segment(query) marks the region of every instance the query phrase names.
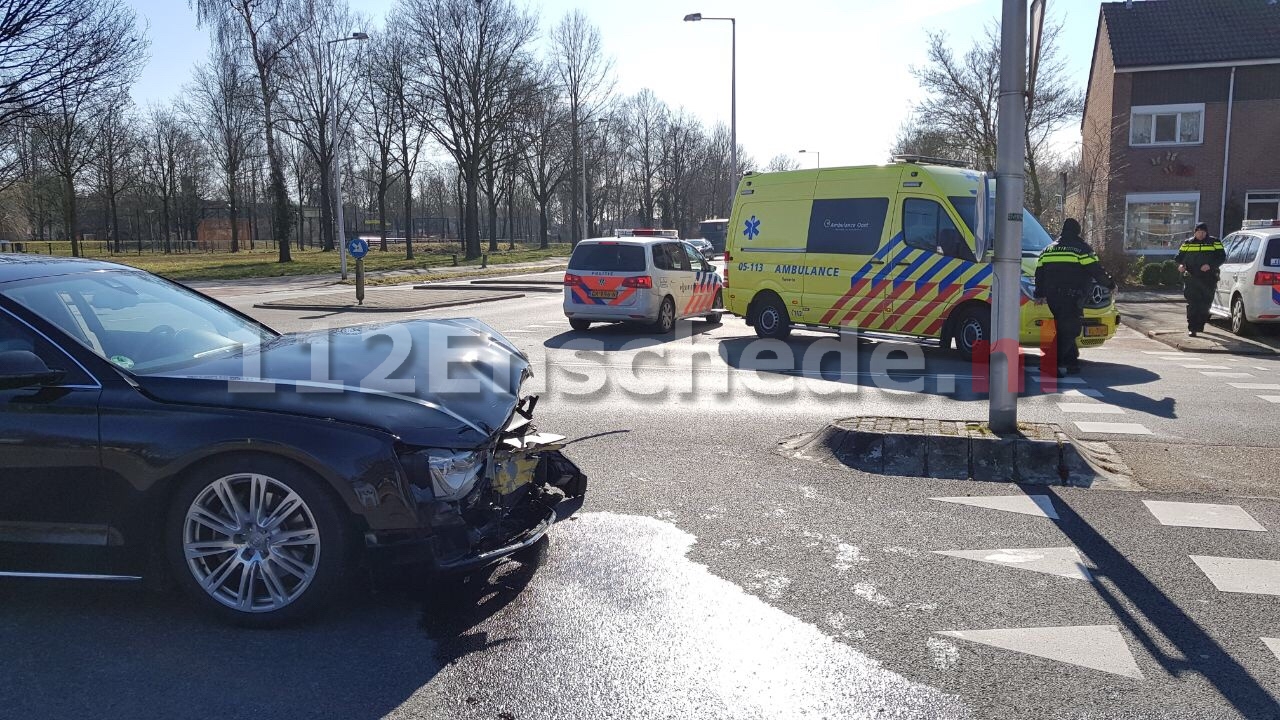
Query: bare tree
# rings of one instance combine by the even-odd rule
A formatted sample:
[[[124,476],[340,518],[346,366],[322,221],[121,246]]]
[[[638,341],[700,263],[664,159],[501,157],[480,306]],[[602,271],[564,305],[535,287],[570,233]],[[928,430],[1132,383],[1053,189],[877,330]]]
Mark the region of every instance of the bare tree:
[[[224,37],[211,50],[207,63],[196,68],[192,85],[188,89],[189,101],[187,113],[201,133],[219,168],[230,214],[231,252],[239,252],[241,245],[239,224],[243,167],[251,149],[259,119],[254,106],[255,98],[251,72]]]
[[[279,91],[279,70],[285,55],[308,29],[302,20],[306,14],[290,12],[298,0],[188,0],[197,10],[199,23],[213,26],[216,33],[234,38],[249,54],[257,73],[266,151],[269,165],[269,194],[272,205],[272,229],[279,251],[279,262],[291,262],[289,244],[292,219],[281,154],[276,135],[277,111],[276,107]]]
[[[119,88],[131,81],[133,76],[122,65],[136,64],[147,49],[144,34],[136,28],[133,14],[115,0],[6,0],[0,13],[0,127],[22,117],[44,112],[48,107],[61,104],[66,97],[82,94],[86,88]]]
[[[153,107],[148,118],[145,147],[145,173],[147,182],[153,193],[159,197],[161,205],[161,229],[164,251],[167,255],[173,248],[171,232],[173,227],[173,210],[179,190],[179,160],[189,139],[181,123],[170,109],[159,107]]]
[[[109,236],[114,252],[123,252],[123,239],[120,228],[119,200],[139,181],[142,147],[142,139],[135,129],[136,119],[131,115],[129,98],[123,93],[108,105],[108,113],[104,116],[94,164],[97,174],[98,190],[107,208]]]
[[[982,169],[994,169],[997,138],[999,75],[999,35],[995,28],[989,27],[985,36],[959,59],[947,46],[945,33],[930,33],[926,65],[912,71],[929,96],[917,109],[916,139],[927,138],[946,149],[948,156],[957,157]],[[1049,151],[1049,138],[1057,130],[1079,119],[1083,111],[1084,95],[1069,79],[1058,41],[1062,24],[1050,22],[1045,26],[1035,87],[1031,88],[1026,108],[1027,177],[1027,200],[1033,214],[1040,216],[1046,209],[1039,168],[1043,158]]]
[[[563,107],[548,72],[544,68],[539,71],[539,81],[529,107],[529,111],[520,117],[518,127],[519,138],[524,150],[522,170],[532,197],[538,207],[539,219],[539,248],[549,248],[549,207],[554,196],[567,174],[570,162],[567,147],[569,135],[567,128],[568,113]]]
[[[765,167],[765,172],[781,172],[797,170],[801,167],[798,160],[789,154],[778,154],[773,157]]]
[[[569,106],[570,118],[572,168],[570,174],[572,197],[571,236],[575,241],[581,238],[580,213],[585,212],[582,202],[582,162],[583,128],[601,109],[613,87],[613,61],[604,54],[602,38],[598,28],[592,24],[581,10],[575,9],[565,15],[551,33],[551,49],[552,59]]]
[[[91,162],[109,105],[135,78],[145,57],[145,44],[138,36],[133,13],[115,0],[96,0],[92,5],[84,23],[58,42],[81,42],[95,45],[103,67],[82,83],[70,85],[58,83],[59,91],[47,97],[47,103],[33,120],[53,170],[62,183],[64,230],[71,241],[73,255],[80,256],[76,182],[80,174]]]
[[[413,21],[406,14],[412,11],[404,6],[395,10],[387,25],[398,28],[388,34],[386,43],[379,48],[383,90],[391,96],[391,115],[389,121],[393,127],[394,152],[399,166],[402,187],[406,259],[414,259],[413,230],[413,182],[417,172],[419,160],[428,136],[427,125],[430,121],[425,116],[423,105],[426,101],[417,82],[415,67],[418,61],[416,44],[401,28]]]
[[[457,163],[462,176],[465,198],[465,253],[468,259],[478,258],[481,252],[478,217],[480,174],[486,158],[519,113],[520,105],[511,101],[519,95],[530,60],[526,50],[536,31],[536,19],[508,0],[402,0],[412,32],[422,43],[418,62],[421,73],[420,85],[429,117],[428,130]]]
[[[396,102],[395,71],[387,66],[392,55],[388,47],[389,42],[386,35],[374,39],[360,66],[360,112],[356,113],[356,120],[361,132],[361,150],[374,175],[372,183],[377,208],[381,251],[386,252],[388,248],[386,199],[392,178],[393,153],[396,136]]]
[[[642,224],[652,227],[656,218],[656,199],[661,159],[661,139],[669,113],[668,109],[651,90],[643,89],[625,103],[623,112],[627,125],[627,134],[630,139],[627,152],[632,177],[639,194],[637,211]]]

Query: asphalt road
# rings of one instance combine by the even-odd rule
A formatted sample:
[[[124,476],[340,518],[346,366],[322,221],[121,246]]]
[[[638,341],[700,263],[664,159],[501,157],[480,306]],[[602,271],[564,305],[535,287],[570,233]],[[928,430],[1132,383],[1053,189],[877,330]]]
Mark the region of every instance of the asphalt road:
[[[418,589],[411,583],[362,584],[320,623],[285,631],[247,632],[221,627],[192,612],[177,597],[126,586],[0,583],[0,715],[13,717],[654,718],[1280,718],[1280,656],[1262,638],[1280,638],[1280,502],[1275,470],[1280,389],[1250,387],[1280,383],[1280,360],[1180,354],[1128,330],[1102,349],[1087,351],[1083,382],[1046,388],[1027,378],[1022,418],[1060,424],[1074,435],[1115,445],[1143,492],[1042,488],[876,476],[779,455],[777,442],[853,414],[982,420],[987,408],[973,368],[938,350],[886,343],[850,343],[804,366],[822,336],[800,333],[783,348],[753,346],[751,329],[732,317],[717,327],[693,322],[682,337],[663,339],[633,328],[570,332],[555,294],[417,315],[476,315],[523,347],[535,361],[539,427],[581,439],[569,451],[593,479],[585,506],[555,528],[541,557],[485,575]],[[281,294],[225,286],[210,291],[284,331],[394,320],[400,317],[249,309]]]

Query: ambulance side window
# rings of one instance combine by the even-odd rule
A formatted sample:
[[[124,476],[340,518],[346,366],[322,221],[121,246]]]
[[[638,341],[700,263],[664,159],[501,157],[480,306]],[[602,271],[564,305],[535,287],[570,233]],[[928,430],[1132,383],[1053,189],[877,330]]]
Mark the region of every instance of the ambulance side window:
[[[975,260],[972,250],[944,208],[936,201],[919,198],[906,198],[903,207],[903,225],[904,241],[909,247],[970,261]]]
[[[872,255],[879,249],[889,204],[889,198],[848,198],[844,199],[818,199],[812,201],[810,220],[806,249],[808,253],[863,255]]]

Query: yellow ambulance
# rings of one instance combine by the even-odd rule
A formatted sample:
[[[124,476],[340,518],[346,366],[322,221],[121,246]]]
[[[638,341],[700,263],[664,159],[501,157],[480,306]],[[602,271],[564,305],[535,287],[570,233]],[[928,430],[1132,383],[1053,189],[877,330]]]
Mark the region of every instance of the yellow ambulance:
[[[762,338],[785,338],[794,326],[822,330],[850,330],[954,347],[967,360],[982,341],[990,342],[992,263],[991,241],[975,239],[979,194],[987,195],[987,218],[995,212],[991,184],[978,172],[932,159],[904,156],[885,166],[849,167],[744,175],[735,197],[726,246],[723,299],[726,311],[744,318]],[[1051,316],[1046,305],[1033,304],[1034,270],[1037,257],[1053,240],[1031,213],[1024,211],[1022,226],[1021,344],[1036,347],[1051,337]],[[1118,318],[1111,292],[1097,285],[1086,302],[1084,326],[1077,343],[1082,347],[1097,347],[1114,335]]]

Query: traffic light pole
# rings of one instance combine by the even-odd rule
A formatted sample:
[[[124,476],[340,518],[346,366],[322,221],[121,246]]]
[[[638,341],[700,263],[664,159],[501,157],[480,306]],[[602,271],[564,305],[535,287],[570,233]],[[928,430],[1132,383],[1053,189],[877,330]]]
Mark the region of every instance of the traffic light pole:
[[[992,296],[992,334],[990,366],[989,425],[994,433],[1011,433],[1017,430],[1017,399],[1021,368],[1019,347],[1020,319],[1021,240],[1024,189],[1027,26],[1027,0],[1003,0],[1000,81],[997,141],[996,235]]]

